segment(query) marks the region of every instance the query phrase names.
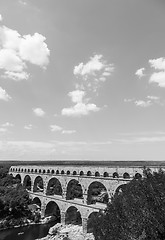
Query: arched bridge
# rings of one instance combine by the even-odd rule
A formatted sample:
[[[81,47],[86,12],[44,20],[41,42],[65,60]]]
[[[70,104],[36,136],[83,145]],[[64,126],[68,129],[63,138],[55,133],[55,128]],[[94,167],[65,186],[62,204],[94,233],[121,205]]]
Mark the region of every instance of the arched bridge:
[[[91,216],[95,214],[106,207],[106,205],[113,195],[125,184],[133,178],[143,177],[144,166],[125,166],[115,165],[105,164],[93,165],[89,163],[85,165],[77,164],[71,166],[69,163],[62,165],[23,165],[11,166],[9,173],[18,178],[24,187],[29,191],[34,203],[40,204],[42,216],[47,216],[53,214],[59,217],[62,223],[68,223],[72,222],[84,225],[83,226],[84,234],[87,230],[87,224],[90,220]],[[151,167],[154,171],[157,167]]]

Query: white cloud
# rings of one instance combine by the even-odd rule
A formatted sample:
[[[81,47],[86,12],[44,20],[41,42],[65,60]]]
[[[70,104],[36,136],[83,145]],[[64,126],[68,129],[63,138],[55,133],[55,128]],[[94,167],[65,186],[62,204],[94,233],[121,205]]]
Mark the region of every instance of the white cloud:
[[[3,19],[3,18],[1,14],[0,15],[0,23]]]
[[[76,66],[75,66],[73,71],[74,75],[82,80],[83,81],[79,84],[76,84],[78,89],[92,90],[93,92],[97,91],[98,87],[101,82],[105,82],[108,76],[110,76],[114,70],[114,66],[113,64],[109,64],[103,59],[103,55],[97,55],[97,54],[92,57],[90,57],[90,60],[86,63],[85,64],[81,62],[81,63]]]
[[[151,67],[157,70],[165,70],[165,58],[161,57],[162,58],[153,59],[149,60],[149,63]]]
[[[124,99],[124,102],[129,103],[129,102],[133,102],[134,100],[134,98],[130,99]]]
[[[76,132],[75,130],[65,130],[61,127],[57,125],[50,125],[50,128],[52,132],[61,132],[63,134],[72,134]]]
[[[25,125],[24,128],[24,129],[29,130],[31,130],[33,128],[32,124],[27,124],[29,125]]]
[[[0,67],[3,71],[3,76],[7,78],[10,78],[14,80],[19,80],[28,79],[29,75],[25,70],[27,70],[27,64],[28,62],[32,64],[37,65],[40,67],[45,69],[49,62],[49,58],[50,52],[45,42],[46,38],[42,35],[38,33],[36,33],[33,35],[25,35],[21,36],[17,31],[6,27],[7,26],[3,26],[1,27],[0,28]]]
[[[64,130],[63,129],[62,134],[71,134],[76,133],[76,130]]]
[[[133,137],[126,139],[117,139],[116,141],[124,144],[128,144],[141,143],[150,143],[161,142],[165,142],[165,136],[155,136],[147,137],[143,136],[145,137],[137,137],[131,138]]]
[[[158,84],[159,87],[165,87],[165,71],[161,71],[159,72],[154,72],[151,76],[149,80],[150,83],[154,83],[153,82]]]
[[[131,102],[135,104],[136,106],[141,107],[148,107],[156,103],[156,104],[165,105],[160,101],[160,97],[156,96],[147,96],[145,99],[147,100],[135,100],[134,98],[130,99],[124,99],[124,102],[128,103],[132,103]]]
[[[88,103],[91,99],[90,95],[88,98],[89,93],[96,93],[98,96],[98,91],[97,91],[100,86],[100,84],[106,81],[107,77],[111,75],[114,70],[114,66],[113,64],[109,64],[104,60],[103,55],[97,55],[97,54],[92,57],[90,57],[90,60],[86,63],[85,64],[81,62],[81,63],[74,67],[73,74],[77,77],[79,81],[75,84],[75,90],[68,93],[68,95],[71,99],[71,101],[76,104],[75,105],[67,108],[63,108],[61,112],[63,114],[61,115],[79,117],[84,115],[88,115],[91,112],[96,112],[100,110],[99,106],[98,108],[94,103]]]
[[[145,68],[141,68],[139,69],[135,72],[135,76],[136,75],[140,78],[146,75],[144,74]]]
[[[62,131],[62,127],[61,127],[57,125],[50,125],[50,128],[52,132]]]
[[[94,76],[101,71],[102,71],[103,76],[109,76],[113,72],[114,68],[113,64],[108,64],[103,60],[103,56],[101,55],[94,55],[94,57],[90,57],[90,60],[85,64],[81,62],[80,64],[74,67],[74,72],[73,70],[74,75],[89,76],[91,75]]]
[[[69,91],[68,96],[71,97],[72,102],[76,103],[81,102],[82,102],[84,95],[85,97],[85,92],[80,90],[76,90],[71,92],[70,93]]]
[[[23,0],[19,0],[19,3],[22,5],[26,6],[27,4],[27,2]]]
[[[7,122],[3,124],[2,123],[2,127],[13,127],[14,125],[14,124]]]
[[[11,98],[4,89],[3,90],[1,86],[0,88],[0,100],[8,101],[12,99]]]
[[[45,112],[40,108],[34,108],[33,111],[36,116],[41,117],[45,116]]]
[[[8,131],[7,128],[0,127],[0,133],[6,133]]]
[[[79,90],[74,90],[76,91],[69,92],[68,96],[70,96],[73,103],[77,103],[73,106],[68,108],[63,108],[61,113],[63,114],[61,115],[70,116],[79,117],[84,115],[88,115],[91,112],[96,112],[100,110],[96,105],[92,103],[88,103],[89,99],[83,97],[87,94],[83,91]]]
[[[44,68],[48,65],[49,61],[49,56],[50,52],[48,48],[46,43],[44,42],[46,39],[43,35],[36,33],[33,35],[24,35],[22,39],[20,44],[19,51],[20,57],[24,60],[28,61],[33,64],[37,65]]]
[[[24,67],[25,69],[25,64],[21,59],[21,58],[16,55],[14,50],[10,49],[1,49],[0,52],[0,68],[6,70],[6,71],[19,72],[23,71]]]
[[[160,100],[160,97],[156,96],[147,96],[148,99],[156,101]]]
[[[68,116],[79,117],[84,115],[88,115],[91,112],[96,112],[100,110],[101,109],[94,104],[87,103],[89,104],[82,103],[78,103],[72,107],[68,108],[63,108],[62,111],[62,115]]]
[[[152,104],[151,100],[144,101],[142,100],[137,100],[136,102],[135,100],[135,105],[141,107],[145,107],[143,108],[151,106]]]
[[[104,67],[103,61],[102,63],[101,61],[102,55],[95,55],[95,56],[90,58],[90,62],[89,60],[86,64],[81,63],[77,66],[75,66],[74,70],[74,74],[77,75],[89,75],[87,74],[91,75],[95,75],[96,73],[97,72],[103,69]]]
[[[5,75],[3,75],[4,78],[8,78],[12,79],[16,81],[23,80],[27,80],[28,79],[30,74],[26,73],[28,72],[21,71],[23,72],[17,72],[7,71],[6,70]]]

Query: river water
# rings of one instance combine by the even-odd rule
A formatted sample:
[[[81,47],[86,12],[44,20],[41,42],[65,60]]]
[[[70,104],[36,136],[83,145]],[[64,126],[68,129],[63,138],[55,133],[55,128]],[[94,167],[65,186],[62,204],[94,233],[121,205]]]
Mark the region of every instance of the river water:
[[[55,224],[55,223],[52,222],[52,223],[43,224],[39,225],[34,225],[17,228],[10,229],[2,231],[0,231],[0,240],[35,240],[35,239],[44,237],[48,234],[49,228]]]

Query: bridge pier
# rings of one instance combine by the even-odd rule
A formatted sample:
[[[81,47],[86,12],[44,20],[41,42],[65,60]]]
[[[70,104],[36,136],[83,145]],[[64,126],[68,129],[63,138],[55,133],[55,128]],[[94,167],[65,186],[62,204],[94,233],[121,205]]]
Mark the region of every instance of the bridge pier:
[[[87,204],[87,193],[83,193],[83,203],[86,204]]]
[[[34,183],[34,182],[31,182],[31,190],[33,193]]]
[[[84,237],[87,233],[87,220],[89,220],[85,217],[82,218],[82,223],[83,231]]]
[[[62,194],[62,198],[65,199],[66,199],[67,191],[65,190],[63,190]]]
[[[45,217],[45,213],[46,205],[45,203],[42,203],[41,208],[41,218],[44,218]]]
[[[64,225],[65,225],[66,213],[62,211],[61,212],[61,224]]]

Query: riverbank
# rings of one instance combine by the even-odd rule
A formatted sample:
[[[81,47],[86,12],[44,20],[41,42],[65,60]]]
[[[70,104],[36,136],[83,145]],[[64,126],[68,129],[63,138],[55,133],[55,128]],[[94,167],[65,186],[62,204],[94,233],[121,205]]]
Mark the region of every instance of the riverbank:
[[[48,235],[46,237],[36,240],[95,240],[95,239],[92,233],[87,233],[84,237],[83,230],[82,226],[74,225],[68,224],[70,225],[62,225],[61,223],[57,223],[57,224],[50,228],[49,231]]]

